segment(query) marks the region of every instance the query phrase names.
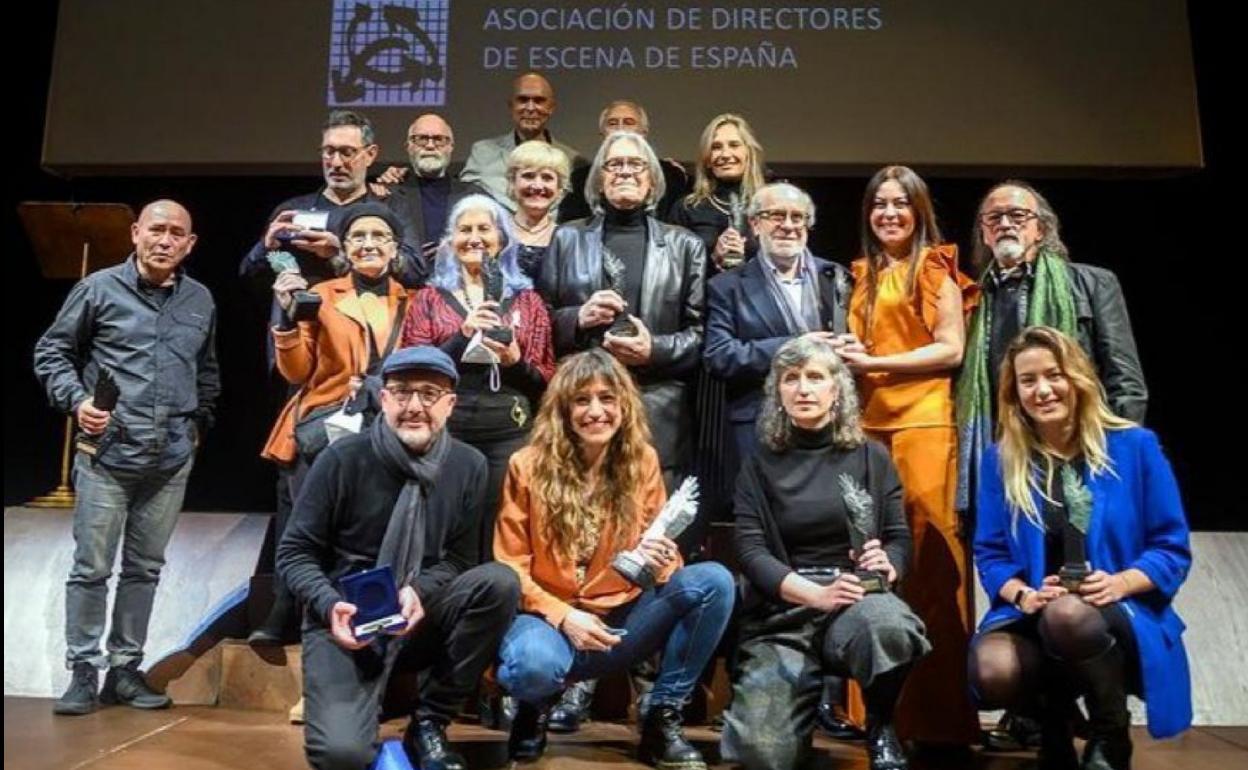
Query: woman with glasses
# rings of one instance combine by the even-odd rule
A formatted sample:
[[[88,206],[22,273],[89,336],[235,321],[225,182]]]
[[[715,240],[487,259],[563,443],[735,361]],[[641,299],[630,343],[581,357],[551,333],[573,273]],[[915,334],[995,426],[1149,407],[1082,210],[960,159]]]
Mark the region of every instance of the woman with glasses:
[[[746,119],[730,112],[713,117],[701,134],[693,192],[672,208],[672,222],[690,229],[704,242],[711,264],[708,268],[712,274],[734,267],[755,254],[758,245],[749,238],[745,212],[756,190],[762,187],[765,179],[763,149]]]
[[[278,370],[286,380],[298,389],[278,416],[261,456],[287,467],[291,499],[295,499],[314,458],[329,444],[332,427],[326,425],[346,404],[348,413],[367,405],[368,398],[353,399],[367,375],[375,374],[398,338],[409,293],[394,276],[404,226],[392,210],[378,202],[356,203],[340,212],[335,235],[343,245],[350,268],[347,275],[319,283],[309,291],[306,279],[295,270],[280,272],[273,285],[274,297],[282,313],[272,332]],[[276,601],[268,618],[248,639],[254,644],[280,644],[290,628],[295,607],[289,593],[278,579]],[[315,316],[304,320],[294,320],[299,308],[314,307]],[[287,522],[275,521],[275,537],[279,540]]]
[[[1130,767],[1128,691],[1146,699],[1148,730],[1157,739],[1175,736],[1191,725],[1192,709],[1188,663],[1182,640],[1184,625],[1171,604],[1192,566],[1188,527],[1175,477],[1154,433],[1112,413],[1090,358],[1074,339],[1048,326],[1027,327],[1005,350],[998,396],[999,442],[985,453],[978,494],[974,550],[981,581],[991,602],[970,652],[973,688],[983,708],[1010,708],[1042,715],[1040,767],[1050,770],[1123,770]],[[1083,695],[1088,713],[1088,739],[1081,762],[1075,751],[1070,720],[1077,696]]]
[[[571,168],[570,161],[562,150],[545,142],[537,140],[521,143],[509,154],[506,170],[509,197],[518,205],[513,220],[518,243],[518,257],[521,270],[535,281],[540,274],[541,263],[555,230],[557,207],[569,190]]]
[[[543,302],[518,264],[518,244],[509,214],[487,195],[475,194],[459,200],[448,215],[448,229],[437,250],[429,285],[415,292],[403,326],[402,346],[436,345],[458,362],[460,375],[456,407],[447,424],[452,436],[479,449],[487,458],[488,480],[482,519],[482,559],[490,558],[495,516],[504,473],[511,455],[524,444],[531,426],[532,414],[555,367],[549,318]]]
[[[701,242],[685,229],[660,222],[651,215],[665,188],[659,160],[643,136],[622,131],[609,134],[599,149],[586,182],[586,198],[595,214],[591,218],[567,223],[557,229],[542,268],[539,290],[552,309],[555,349],[559,356],[599,345],[630,369],[637,379],[654,441],[669,488],[679,478],[692,454],[692,416],[687,406],[687,385],[698,365],[701,347],[705,256]]]
[[[862,256],[851,265],[855,281],[848,322],[859,343],[847,344],[839,353],[859,378],[865,432],[888,448],[900,474],[914,544],[912,560],[901,593],[926,625],[933,652],[915,667],[899,705],[898,733],[932,748],[964,751],[980,734],[967,691],[965,652],[973,626],[968,554],[954,507],[957,459],[953,401],[953,375],[962,360],[965,314],[976,296],[974,284],[958,271],[956,247],[942,243],[927,185],[913,170],[903,166],[885,166],[868,183],[862,203],[861,234]]]
[[[714,561],[685,566],[674,542],[665,537],[642,537],[667,500],[658,456],[650,444],[646,416],[634,378],[616,358],[599,348],[568,357],[560,364],[542,403],[529,444],[511,459],[495,536],[496,558],[514,569],[521,582],[521,611],[506,634],[499,651],[498,682],[523,704],[512,725],[508,748],[512,760],[535,761],[545,752],[548,709],[565,685],[622,670],[657,651],[662,653],[657,678],[643,705],[639,761],[663,769],[706,770],[702,755],[683,736],[682,711],[728,623],[735,588],[728,570]],[[654,584],[643,589],[611,566],[618,553],[635,548]]]

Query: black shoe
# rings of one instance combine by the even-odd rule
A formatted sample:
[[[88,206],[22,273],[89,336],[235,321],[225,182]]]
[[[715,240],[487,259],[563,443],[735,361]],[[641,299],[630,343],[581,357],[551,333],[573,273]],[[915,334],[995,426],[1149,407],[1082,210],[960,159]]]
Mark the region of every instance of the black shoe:
[[[71,682],[64,694],[53,705],[53,713],[61,715],[83,715],[91,713],[99,707],[99,687],[98,670],[90,663],[80,662],[73,665]]]
[[[539,760],[543,755],[547,744],[547,727],[549,716],[549,708],[540,707],[524,702],[520,702],[511,726],[508,742],[508,755],[513,761],[528,762]]]
[[[840,718],[832,703],[820,703],[816,713],[816,721],[819,728],[828,736],[834,739],[844,741],[862,741],[865,737],[865,732],[850,722]]]
[[[987,751],[1012,752],[1039,749],[1041,742],[1041,726],[1039,721],[1008,710],[1001,718],[995,728],[984,732],[983,745]]]
[[[261,626],[252,631],[247,638],[247,644],[253,647],[262,647],[283,646],[285,641],[280,633],[276,633],[271,629]]]
[[[414,719],[409,723],[403,738],[403,746],[411,762],[421,770],[466,770],[466,761],[462,756],[448,748],[444,725],[435,719]]]
[[[478,713],[482,726],[490,729],[502,731],[509,731],[517,710],[517,702],[512,696],[482,693],[478,700]]]
[[[106,676],[100,696],[100,702],[104,704],[121,704],[140,709],[167,709],[172,703],[170,696],[155,691],[149,687],[143,675],[138,669],[136,661],[123,666],[110,668]]]
[[[1083,756],[1082,770],[1129,770],[1132,748],[1128,730],[1124,728],[1112,735],[1094,738],[1086,744]]]
[[[572,733],[578,731],[582,721],[588,719],[589,706],[593,696],[594,688],[593,680],[588,680],[575,683],[565,690],[561,699],[552,710],[549,718],[548,729],[553,732],[560,733]]]
[[[700,752],[687,741],[683,735],[681,711],[671,706],[665,705],[655,705],[650,708],[643,724],[638,749],[638,758],[640,762],[665,770],[706,770],[707,766]]]
[[[908,770],[908,759],[890,723],[868,725],[866,739],[870,770]]]

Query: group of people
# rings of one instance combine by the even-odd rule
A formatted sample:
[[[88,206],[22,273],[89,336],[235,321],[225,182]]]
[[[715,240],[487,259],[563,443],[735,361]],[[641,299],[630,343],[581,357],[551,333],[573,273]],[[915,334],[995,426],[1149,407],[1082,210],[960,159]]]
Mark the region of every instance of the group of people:
[[[277,598],[252,643],[283,643],[301,616],[307,756],[314,768],[366,768],[373,761],[381,696],[393,670],[425,671],[404,746],[424,770],[465,768],[445,729],[485,677],[518,702],[507,747],[516,761],[542,757],[554,708],[583,709],[593,680],[650,661],[651,681],[641,702],[640,761],[665,769],[706,767],[682,730],[682,711],[725,633],[731,633],[732,701],[724,717],[722,756],[750,768],[795,768],[809,752],[817,717],[863,726],[872,769],[906,768],[903,744],[964,747],[980,738],[976,708],[1003,708],[1036,726],[1043,768],[1128,768],[1128,692],[1146,698],[1151,733],[1174,736],[1192,719],[1182,626],[1170,603],[1191,566],[1186,523],[1175,481],[1155,436],[1142,426],[1147,395],[1121,289],[1110,271],[1069,260],[1053,207],[1024,181],[998,183],[981,200],[973,233],[974,280],[960,270],[957,248],[942,239],[927,184],[907,166],[885,166],[869,180],[862,201],[860,254],[847,269],[808,250],[816,206],[799,186],[767,180],[761,142],[741,115],[716,115],[703,133],[692,179],[650,146],[648,114],[635,102],[613,101],[600,112],[601,144],[588,162],[549,133],[556,96],[543,76],[526,73],[513,83],[511,132],[475,143],[458,180],[448,174],[455,135],[441,116],[420,115],[407,131],[409,166],[366,179],[378,150],[371,123],[358,113],[333,112],[322,132],[323,188],[280,204],[240,271],[272,281],[271,360],[290,392],[262,453],[279,467]],[[169,704],[138,672],[151,601],[200,432],[209,425],[218,388],[211,295],[179,267],[195,243],[189,212],[170,200],[147,205],[133,229],[134,256],[79,283],[36,348],[35,369],[55,406],[78,415],[76,550],[67,593],[69,687],[54,710],[88,714],[100,700],[156,709]],[[392,567],[405,625],[394,634],[359,639],[339,579],[374,566]],[[699,519],[676,540],[647,529],[689,474],[705,482]],[[733,517],[740,581],[702,549],[709,517]],[[101,654],[108,577],[124,530],[125,547],[107,654]],[[972,604],[971,555],[992,605],[976,631]],[[611,563],[633,548],[653,580],[634,582]],[[96,407],[104,371],[120,386],[115,408]],[[1090,739],[1080,760],[1070,736],[1077,723]]]

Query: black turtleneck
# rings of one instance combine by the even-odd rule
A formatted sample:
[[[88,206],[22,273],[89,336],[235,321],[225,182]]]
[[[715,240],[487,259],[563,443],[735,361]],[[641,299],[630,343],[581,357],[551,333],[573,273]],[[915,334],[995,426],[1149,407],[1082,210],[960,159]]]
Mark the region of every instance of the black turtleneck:
[[[831,426],[813,432],[794,427],[792,447],[782,454],[762,453],[764,471],[770,482],[774,517],[792,567],[853,567],[848,555],[850,544],[846,514],[839,478],[843,474],[848,474],[863,485],[866,473],[865,452],[859,449],[845,450],[833,448]]]
[[[383,297],[387,296],[389,292],[389,272],[384,272],[378,276],[374,277],[370,277],[356,271],[351,271],[353,286],[357,294],[361,294],[368,293]]]
[[[628,313],[639,315],[639,305],[647,242],[646,212],[644,206],[626,210],[618,209],[604,201],[604,215],[603,246],[623,262],[625,269],[625,279],[621,293],[628,305]]]

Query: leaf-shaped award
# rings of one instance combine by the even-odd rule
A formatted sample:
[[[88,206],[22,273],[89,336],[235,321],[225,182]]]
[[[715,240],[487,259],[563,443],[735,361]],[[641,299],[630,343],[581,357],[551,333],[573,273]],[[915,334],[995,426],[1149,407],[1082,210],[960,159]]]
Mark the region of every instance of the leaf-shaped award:
[[[846,473],[838,475],[838,482],[847,513],[849,538],[851,547],[857,554],[861,554],[864,545],[867,541],[878,538],[878,524],[873,497],[854,477]],[[887,591],[887,582],[880,572],[869,570],[854,569],[854,573],[858,578],[864,590],[869,593]]]
[[[1070,523],[1079,533],[1086,535],[1090,520],[1093,504],[1093,497],[1078,471],[1071,464],[1064,464],[1061,470],[1061,481]]]

